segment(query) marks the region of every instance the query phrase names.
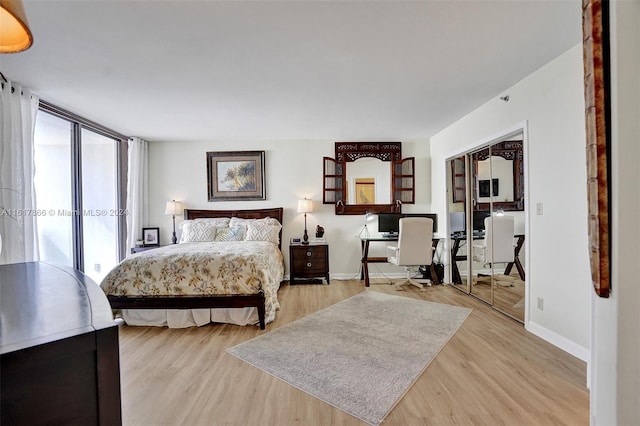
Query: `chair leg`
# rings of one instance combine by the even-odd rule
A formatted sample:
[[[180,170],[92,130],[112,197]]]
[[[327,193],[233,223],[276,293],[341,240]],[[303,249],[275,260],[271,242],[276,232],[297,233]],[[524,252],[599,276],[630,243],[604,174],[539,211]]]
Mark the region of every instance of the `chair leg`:
[[[407,276],[405,280],[397,282],[394,286],[395,286],[396,290],[403,290],[402,286],[408,285],[412,285],[418,288],[423,291],[425,290],[424,285],[421,283],[414,280],[411,276],[411,271],[407,269]],[[431,286],[431,282],[430,282],[426,285]]]

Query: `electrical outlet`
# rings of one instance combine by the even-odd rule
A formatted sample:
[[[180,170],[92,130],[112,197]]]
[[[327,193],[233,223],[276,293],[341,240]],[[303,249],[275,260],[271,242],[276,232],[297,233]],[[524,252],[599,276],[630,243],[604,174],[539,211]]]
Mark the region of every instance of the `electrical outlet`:
[[[101,273],[101,265],[97,263],[98,264],[94,264],[94,271],[99,273],[100,271]]]
[[[540,297],[538,297],[537,300],[537,306],[538,310],[543,311],[544,305],[544,299]]]
[[[540,202],[536,204],[536,214],[539,215],[543,215],[543,204],[544,203]]]

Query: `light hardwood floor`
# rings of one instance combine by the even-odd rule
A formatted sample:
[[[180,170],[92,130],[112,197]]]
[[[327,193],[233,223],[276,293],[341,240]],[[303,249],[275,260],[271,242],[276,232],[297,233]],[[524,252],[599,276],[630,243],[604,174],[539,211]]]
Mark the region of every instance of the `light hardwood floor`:
[[[227,426],[348,425],[365,425],[360,421],[224,352],[227,348],[293,321],[365,290],[363,281],[332,281],[331,285],[283,285],[278,293],[282,308],[264,332],[253,326],[210,325],[199,328],[179,329],[121,326],[120,339],[123,421],[125,425],[223,425]],[[418,425],[589,425],[589,393],[586,387],[586,364],[525,331],[522,325],[449,286],[433,286],[422,292],[413,287],[401,292],[395,291],[392,286],[371,284],[370,291],[378,291],[473,308],[473,312],[457,332],[384,421],[385,426]],[[406,327],[412,327],[411,318],[407,318]]]

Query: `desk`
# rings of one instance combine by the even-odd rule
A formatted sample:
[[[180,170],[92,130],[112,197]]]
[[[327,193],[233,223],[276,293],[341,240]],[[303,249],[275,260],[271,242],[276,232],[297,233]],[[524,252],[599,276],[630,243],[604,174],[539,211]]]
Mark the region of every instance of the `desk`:
[[[466,234],[452,234],[451,237],[453,241],[451,252],[452,278],[452,282],[458,284],[462,284],[462,280],[457,265],[457,261],[463,261],[467,260],[467,256],[458,255],[461,242],[466,241],[467,237]],[[525,235],[523,234],[517,234],[513,237],[518,239],[517,240],[514,250],[514,262],[508,263],[504,273],[505,275],[509,275],[514,265],[516,266],[520,277],[524,282],[525,278],[525,272],[519,258],[519,253],[524,243]],[[484,233],[480,234],[474,234],[473,239],[475,240],[484,239]]]
[[[370,284],[368,266],[369,263],[387,263],[387,257],[369,257],[369,246],[371,242],[393,242],[398,241],[398,237],[361,237],[361,242],[362,258],[361,260],[362,266],[360,279],[365,281],[365,286],[369,288]],[[430,269],[431,279],[433,283],[440,284],[433,262],[431,262]],[[436,237],[433,237],[432,242],[432,248],[435,250],[439,242],[440,238]]]

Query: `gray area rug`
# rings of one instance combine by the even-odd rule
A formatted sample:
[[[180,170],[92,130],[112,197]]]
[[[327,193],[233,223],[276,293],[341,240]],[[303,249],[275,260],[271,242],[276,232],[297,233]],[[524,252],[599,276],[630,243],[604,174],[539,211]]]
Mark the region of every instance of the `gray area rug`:
[[[313,396],[372,425],[379,425],[470,314],[471,309],[430,302],[368,290],[315,313],[228,349],[229,353]]]

